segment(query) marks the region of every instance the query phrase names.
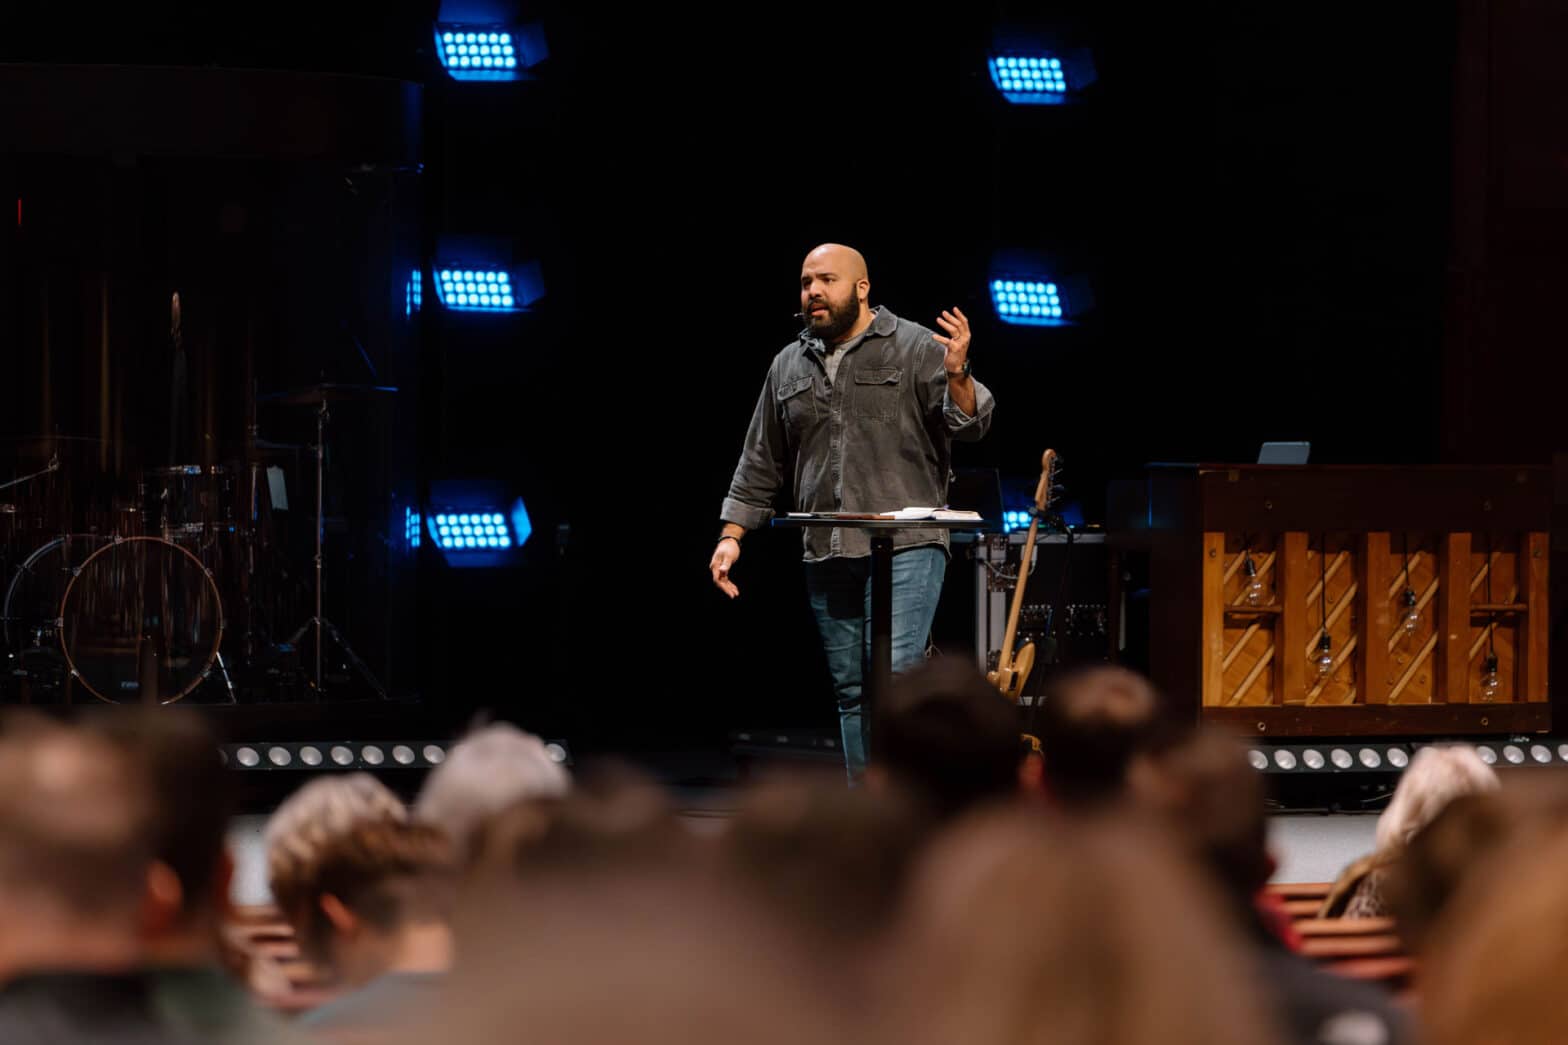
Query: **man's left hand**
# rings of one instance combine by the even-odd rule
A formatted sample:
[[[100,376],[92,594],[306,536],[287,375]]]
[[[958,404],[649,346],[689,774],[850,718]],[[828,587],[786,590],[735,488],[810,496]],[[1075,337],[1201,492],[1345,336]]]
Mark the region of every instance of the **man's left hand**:
[[[969,322],[960,309],[955,306],[951,311],[944,310],[937,321],[948,336],[934,335],[934,339],[945,348],[946,353],[944,365],[950,376],[962,370],[967,359],[971,338]]]

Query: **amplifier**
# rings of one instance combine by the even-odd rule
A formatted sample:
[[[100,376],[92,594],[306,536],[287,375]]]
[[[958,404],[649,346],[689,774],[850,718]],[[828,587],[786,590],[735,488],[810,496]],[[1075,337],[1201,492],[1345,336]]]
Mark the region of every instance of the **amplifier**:
[[[1037,538],[1033,566],[1026,584],[1015,648],[1030,640],[1035,641],[1037,667],[1028,689],[1035,692],[1034,682],[1050,674],[1053,668],[1110,660],[1115,657],[1115,614],[1120,614],[1119,585],[1115,583],[1115,563],[1102,532],[1075,534],[1070,543],[1065,535],[1054,534]],[[1009,610],[1027,531],[970,536],[961,546],[957,535],[954,539],[955,558],[966,553],[971,562],[974,615],[974,648],[977,665],[983,670],[993,669],[1005,637]]]

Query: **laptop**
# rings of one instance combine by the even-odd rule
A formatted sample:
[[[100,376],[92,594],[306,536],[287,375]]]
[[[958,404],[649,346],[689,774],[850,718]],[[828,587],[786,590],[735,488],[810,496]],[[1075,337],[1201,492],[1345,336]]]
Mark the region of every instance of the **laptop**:
[[[1282,465],[1307,465],[1310,452],[1310,442],[1264,442],[1261,446],[1257,460],[1257,464]]]

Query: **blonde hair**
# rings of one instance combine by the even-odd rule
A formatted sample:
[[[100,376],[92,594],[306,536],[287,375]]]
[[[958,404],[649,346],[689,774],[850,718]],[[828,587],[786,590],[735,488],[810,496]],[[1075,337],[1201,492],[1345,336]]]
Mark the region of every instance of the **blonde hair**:
[[[377,779],[366,773],[317,777],[293,793],[270,817],[264,833],[264,846],[267,856],[269,884],[275,903],[298,932],[308,926],[309,909],[314,902],[321,859],[330,846],[365,822],[405,822],[409,814],[403,802]]]
[[[1402,776],[1390,804],[1380,817],[1376,827],[1376,844],[1379,851],[1386,852],[1402,848],[1420,831],[1429,824],[1455,799],[1462,796],[1496,790],[1499,785],[1496,774],[1469,745],[1457,745],[1448,747],[1426,747],[1419,750]]]

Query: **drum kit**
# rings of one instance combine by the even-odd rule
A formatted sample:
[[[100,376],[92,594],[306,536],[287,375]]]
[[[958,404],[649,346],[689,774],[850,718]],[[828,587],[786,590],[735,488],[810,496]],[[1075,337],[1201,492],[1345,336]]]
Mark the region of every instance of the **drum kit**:
[[[226,607],[248,602],[260,585],[257,549],[277,544],[263,539],[267,455],[310,453],[316,458],[315,612],[284,644],[293,644],[313,629],[316,665],[303,680],[319,700],[324,683],[321,661],[323,630],[379,697],[385,691],[321,612],[321,573],[325,527],[323,495],[327,404],[331,401],[376,399],[397,391],[391,388],[324,384],[257,398],[277,405],[314,407],[318,442],[309,447],[260,441],[252,429],[244,459],[218,464],[174,464],[125,470],[118,448],[101,439],[57,435],[0,443],[0,469],[9,455],[15,478],[0,478],[0,615],[6,659],[5,698],[24,701],[75,700],[80,692],[107,703],[172,703],[187,697],[212,678],[222,699],[237,703],[236,684],[225,659]],[[244,652],[272,644],[252,634],[248,604],[241,615]]]

